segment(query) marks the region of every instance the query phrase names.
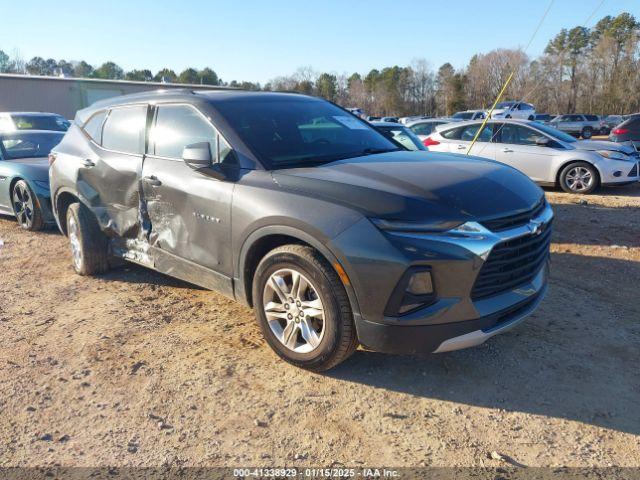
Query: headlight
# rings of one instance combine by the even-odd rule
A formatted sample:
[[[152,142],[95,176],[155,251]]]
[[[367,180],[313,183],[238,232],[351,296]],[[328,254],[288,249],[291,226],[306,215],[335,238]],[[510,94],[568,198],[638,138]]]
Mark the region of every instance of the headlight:
[[[604,150],[600,151],[597,151],[598,154],[606,158],[616,160],[629,160],[629,157],[625,154],[621,152],[617,151]]]
[[[463,224],[465,222],[458,221],[409,222],[374,218],[370,218],[373,224],[380,229],[385,231],[400,232],[427,233],[439,233],[451,230]]]

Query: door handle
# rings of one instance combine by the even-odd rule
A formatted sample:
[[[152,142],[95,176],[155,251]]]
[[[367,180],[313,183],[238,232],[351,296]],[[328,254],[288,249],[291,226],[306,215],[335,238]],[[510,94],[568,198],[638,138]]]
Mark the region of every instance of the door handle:
[[[512,153],[513,151],[512,149],[508,148],[504,148],[503,147],[502,152],[507,153]]]
[[[462,150],[462,149],[466,149],[467,147],[468,146],[464,145],[459,144],[457,147],[457,149]]]
[[[142,179],[149,185],[155,187],[162,186],[162,181],[158,180],[156,176],[152,175],[150,176],[146,176]]]
[[[85,159],[83,162],[83,165],[86,167],[90,167],[88,168],[95,166],[95,162],[89,159]]]

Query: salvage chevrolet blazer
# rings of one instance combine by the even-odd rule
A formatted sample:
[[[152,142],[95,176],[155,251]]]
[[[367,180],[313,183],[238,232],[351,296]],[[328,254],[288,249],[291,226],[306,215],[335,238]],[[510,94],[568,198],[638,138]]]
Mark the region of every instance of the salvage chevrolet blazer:
[[[126,96],[99,102],[79,112],[65,138],[52,152],[50,175],[53,209],[60,229],[70,240],[74,270],[85,276],[107,271],[113,258],[121,258],[219,292],[253,307],[265,339],[278,355],[295,365],[316,371],[329,369],[348,357],[359,344],[376,351],[404,353],[443,352],[476,345],[520,322],[536,308],[546,291],[552,212],[540,188],[517,170],[493,161],[447,154],[405,151],[357,117],[331,103],[299,94],[223,90],[202,92],[172,90]]]

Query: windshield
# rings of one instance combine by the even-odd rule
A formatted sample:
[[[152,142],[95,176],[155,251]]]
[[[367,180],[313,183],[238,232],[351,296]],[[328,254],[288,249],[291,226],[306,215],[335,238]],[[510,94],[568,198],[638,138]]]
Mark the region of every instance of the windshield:
[[[62,139],[65,134],[59,133],[29,133],[25,132],[21,133],[11,134],[3,136],[1,141],[2,147],[2,157],[7,160],[16,159],[42,157],[47,157],[50,152]]]
[[[464,119],[464,120],[468,119],[472,119],[473,116],[473,112],[457,112],[451,117],[453,118],[460,119]]]
[[[577,141],[576,138],[572,137],[572,136],[554,128],[543,124],[539,124],[534,127],[539,130],[562,141],[569,143],[573,143]]]
[[[397,127],[382,126],[380,127],[376,127],[379,131],[389,138],[402,145],[405,149],[413,151],[420,150],[427,150],[418,137],[408,128],[399,126]]]
[[[400,150],[398,146],[389,140],[367,123],[347,113],[338,107],[328,102],[290,95],[290,98],[274,97],[238,99],[216,103],[216,107],[239,136],[245,142],[266,168],[272,169],[310,166],[369,154]]]
[[[35,115],[31,114],[27,115],[13,114],[11,116],[17,130],[39,130],[62,131],[62,132],[67,131],[71,123],[63,117],[58,115]]]

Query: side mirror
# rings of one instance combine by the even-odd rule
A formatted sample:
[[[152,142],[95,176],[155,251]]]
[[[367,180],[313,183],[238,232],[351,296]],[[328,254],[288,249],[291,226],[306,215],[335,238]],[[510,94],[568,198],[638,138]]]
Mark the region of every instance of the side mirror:
[[[199,169],[209,167],[212,165],[212,158],[210,146],[209,142],[201,142],[185,146],[183,150],[182,157],[183,161],[190,167],[194,169]]]
[[[546,137],[541,136],[536,138],[536,145],[539,146],[545,147],[549,145],[549,139]]]
[[[210,144],[207,142],[201,142],[185,146],[183,150],[182,157],[183,161],[191,168],[202,174],[219,180],[223,180],[226,178],[226,174],[220,163],[213,163],[213,158],[211,152]]]

